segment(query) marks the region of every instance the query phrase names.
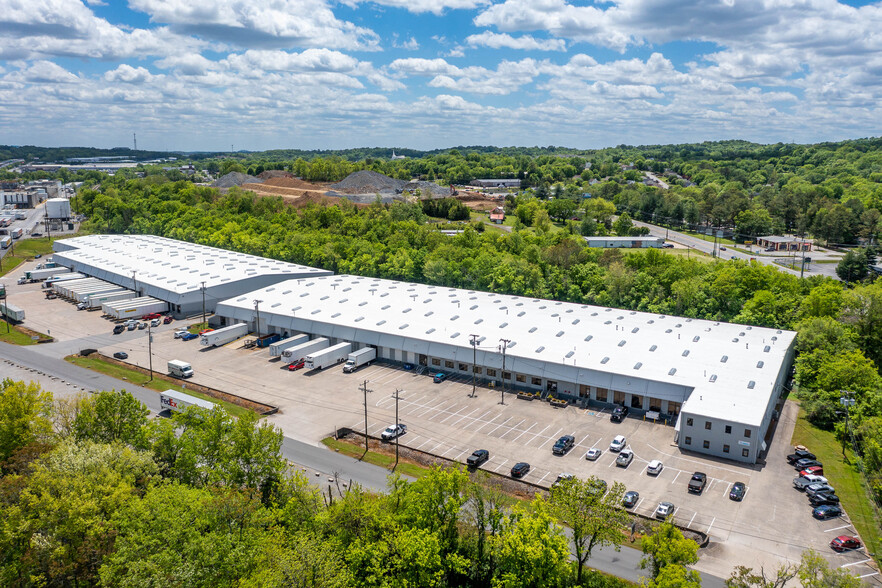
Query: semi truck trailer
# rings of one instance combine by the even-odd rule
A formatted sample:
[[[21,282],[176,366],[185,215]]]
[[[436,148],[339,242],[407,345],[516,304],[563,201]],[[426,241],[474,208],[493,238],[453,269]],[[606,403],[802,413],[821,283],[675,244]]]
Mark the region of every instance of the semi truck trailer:
[[[62,267],[57,267],[55,268],[47,268],[25,272],[25,277],[29,280],[33,281],[37,280],[41,280],[71,272],[70,269]]]
[[[10,231],[10,236],[14,239],[18,239],[22,237],[23,233],[23,229],[21,228],[15,228]]]
[[[16,322],[23,322],[25,318],[25,311],[22,309],[14,305],[7,302],[0,303],[0,314],[8,320]]]
[[[200,337],[200,344],[204,346],[220,346],[235,340],[248,334],[248,323],[240,323],[219,329],[205,333]]]
[[[168,303],[151,297],[142,297],[128,300],[108,302],[102,305],[102,311],[114,319],[139,318],[147,314],[167,312],[169,307]]]
[[[106,303],[117,301],[129,300],[135,297],[135,292],[128,290],[121,290],[119,291],[90,296],[84,301],[78,304],[77,308],[81,310],[89,310],[102,307]]]
[[[184,393],[173,390],[167,390],[160,393],[161,408],[176,412],[182,412],[187,408],[191,406],[196,406],[211,411],[217,404]]]
[[[270,345],[270,357],[280,357],[284,350],[288,349],[300,344],[307,342],[309,339],[308,335],[304,334],[299,334],[282,340]]]
[[[123,292],[125,289],[118,286],[118,285],[107,283],[106,285],[98,286],[74,294],[73,298],[78,304],[86,301],[90,298],[99,296],[103,294],[118,293]]]
[[[346,360],[351,350],[352,343],[347,342],[343,342],[323,350],[307,356],[305,360],[305,368],[308,370],[320,370],[337,364]]]
[[[43,288],[51,288],[54,284],[68,281],[79,280],[87,277],[83,274],[79,273],[71,273],[69,274],[63,274],[59,276],[54,276],[45,280],[42,285]]]
[[[194,371],[189,363],[179,360],[170,360],[168,363],[168,373],[174,377],[181,378],[188,378],[194,376]]]
[[[282,352],[282,362],[289,364],[304,361],[309,354],[314,353],[329,347],[329,340],[326,338],[318,338],[287,349]]]
[[[353,372],[363,365],[369,364],[376,359],[376,348],[370,347],[366,347],[349,354],[346,362],[343,367],[344,374]]]

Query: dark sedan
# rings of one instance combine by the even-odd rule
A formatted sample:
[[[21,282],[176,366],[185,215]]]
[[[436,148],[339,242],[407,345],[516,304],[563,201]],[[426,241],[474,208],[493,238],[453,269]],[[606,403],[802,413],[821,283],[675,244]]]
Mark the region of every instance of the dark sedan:
[[[611,422],[620,422],[626,418],[629,412],[629,408],[625,406],[617,406],[613,411],[610,418]]]
[[[567,453],[573,447],[575,442],[575,438],[571,435],[566,435],[561,437],[557,440],[553,446],[552,451],[554,455],[563,455]]]
[[[629,491],[624,494],[622,505],[626,508],[633,508],[638,503],[639,499],[639,493],[636,491]]]
[[[525,476],[530,470],[530,464],[525,462],[517,462],[511,469],[511,476],[514,478],[521,478]]]
[[[128,356],[126,352],[118,351],[120,352],[114,352],[113,357],[120,360],[124,360],[128,358]]]
[[[730,499],[736,501],[742,501],[746,493],[746,488],[745,484],[740,482],[735,482],[730,490],[729,497]]]
[[[813,517],[820,520],[825,520],[838,517],[842,515],[842,511],[840,507],[835,505],[825,505],[816,507],[812,512]]]
[[[835,505],[839,505],[840,501],[839,497],[834,494],[828,493],[817,493],[809,497],[809,501],[812,506]]]

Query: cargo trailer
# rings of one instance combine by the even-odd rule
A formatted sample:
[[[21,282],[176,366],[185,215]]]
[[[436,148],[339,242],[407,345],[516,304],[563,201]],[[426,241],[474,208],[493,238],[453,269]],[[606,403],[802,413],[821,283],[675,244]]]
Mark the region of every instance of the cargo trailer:
[[[348,342],[342,342],[321,351],[316,352],[307,356],[305,360],[305,368],[308,370],[320,370],[342,362],[346,360],[351,350],[352,344]]]
[[[219,329],[205,333],[200,337],[200,344],[204,346],[220,346],[233,341],[248,334],[249,331],[247,323],[240,323]]]
[[[88,278],[88,277],[81,280],[73,280],[59,284],[54,287],[58,295],[67,298],[71,297],[74,289],[78,289],[94,285],[98,285],[102,281],[95,278]]]
[[[255,342],[258,348],[267,348],[281,339],[280,335],[276,333],[272,333],[257,338]]]
[[[7,236],[3,236],[1,237],[0,238],[0,248],[4,249],[8,249],[10,246],[12,241],[11,237]]]
[[[376,348],[370,347],[366,347],[357,351],[350,353],[346,362],[343,367],[344,373],[350,373],[356,370],[361,366],[369,364],[376,359]]]
[[[168,303],[151,297],[141,297],[128,300],[110,302],[102,305],[102,311],[114,319],[124,319],[135,318],[139,319],[146,314],[155,313],[163,313],[168,311]]]
[[[282,362],[289,364],[304,361],[309,354],[325,349],[329,347],[329,340],[326,338],[318,338],[287,349],[282,352]]]
[[[86,300],[78,305],[78,309],[82,304],[84,309],[89,310],[102,307],[106,303],[117,301],[129,300],[135,297],[136,293],[130,290],[121,290],[118,291],[89,296]]]
[[[23,233],[23,229],[21,228],[16,228],[11,230],[10,231],[10,235],[12,239],[18,239],[22,237]]]
[[[271,345],[270,346],[270,357],[277,357],[281,356],[284,350],[288,349],[300,344],[307,342],[309,339],[308,335],[304,334],[299,334],[277,342]]]
[[[45,288],[49,288],[57,283],[82,279],[86,277],[84,274],[78,273],[71,273],[69,274],[63,274],[60,276],[51,277],[44,280],[42,287]]]
[[[106,283],[105,285],[97,286],[84,291],[74,293],[73,299],[78,303],[84,302],[91,297],[107,293],[118,293],[123,291],[124,289],[119,286],[114,284]]]
[[[176,412],[183,412],[187,407],[194,406],[211,411],[217,406],[216,404],[184,393],[171,390],[167,390],[160,393],[160,400],[162,409],[166,409]]]
[[[0,303],[0,315],[13,322],[23,322],[25,318],[25,311],[22,309],[14,305],[7,302]]]
[[[25,277],[30,280],[43,280],[55,276],[59,276],[66,273],[70,273],[70,269],[62,267],[55,268],[47,268],[25,272]]]

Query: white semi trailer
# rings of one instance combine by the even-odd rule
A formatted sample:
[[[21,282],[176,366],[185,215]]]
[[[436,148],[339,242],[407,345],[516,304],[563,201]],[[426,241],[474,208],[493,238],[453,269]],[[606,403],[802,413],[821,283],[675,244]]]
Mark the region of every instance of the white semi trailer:
[[[0,303],[0,314],[11,321],[19,322],[23,322],[25,318],[25,311],[21,308],[7,302]]]
[[[82,309],[89,310],[102,307],[106,303],[117,301],[129,300],[135,297],[136,293],[130,290],[121,290],[119,291],[89,296],[85,301],[78,305],[78,309],[82,304]]]
[[[182,412],[187,408],[191,406],[196,406],[211,411],[217,404],[184,393],[173,390],[167,390],[160,393],[161,408],[176,412]]]
[[[249,331],[247,323],[240,323],[232,325],[202,334],[200,340],[200,344],[204,346],[220,346],[235,340],[248,334]]]
[[[298,363],[305,360],[308,355],[330,347],[328,338],[317,338],[288,349],[282,351],[282,361],[287,364]]]
[[[307,334],[299,334],[294,336],[293,336],[277,342],[269,346],[270,353],[270,357],[280,357],[284,350],[306,342],[310,339]]]
[[[168,312],[168,303],[151,297],[142,297],[128,300],[110,302],[102,305],[102,311],[114,319],[125,319],[134,318],[138,319],[147,314]]]
[[[79,280],[85,278],[86,276],[80,273],[72,273],[59,276],[48,278],[43,282],[43,288],[49,288],[53,286],[58,283],[69,281]]]
[[[376,359],[376,348],[370,347],[366,347],[357,351],[350,353],[346,362],[343,367],[344,374],[353,372],[363,365],[369,364]]]
[[[55,276],[61,275],[70,272],[70,269],[62,267],[58,267],[54,268],[47,268],[25,272],[25,277],[29,280],[33,281],[42,280]]]
[[[305,368],[308,370],[320,370],[333,365],[337,364],[346,360],[351,350],[351,343],[347,342],[343,342],[326,349],[307,356],[305,360]]]
[[[98,286],[81,292],[77,292],[73,297],[76,302],[80,303],[84,302],[90,298],[102,295],[102,294],[117,293],[123,292],[125,289],[113,284],[107,283],[106,285]]]

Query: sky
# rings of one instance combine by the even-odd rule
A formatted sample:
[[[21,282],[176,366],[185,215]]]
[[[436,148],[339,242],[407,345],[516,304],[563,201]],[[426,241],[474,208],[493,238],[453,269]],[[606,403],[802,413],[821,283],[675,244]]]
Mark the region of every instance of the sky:
[[[58,146],[131,147],[135,133],[140,150],[200,150],[333,149],[374,146],[429,149],[463,145],[600,147],[742,139],[763,143],[832,141],[882,135],[882,2],[811,0],[0,0],[0,144]]]

